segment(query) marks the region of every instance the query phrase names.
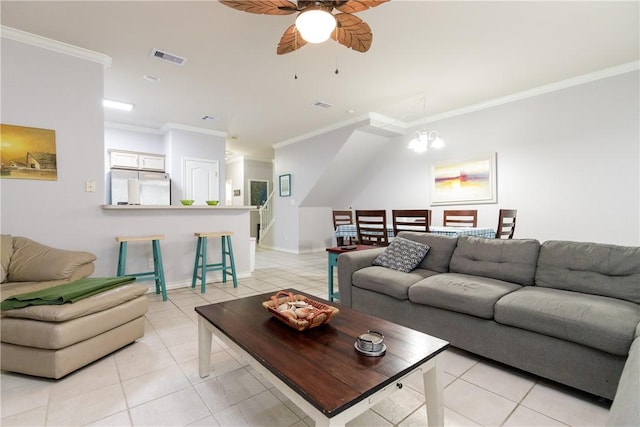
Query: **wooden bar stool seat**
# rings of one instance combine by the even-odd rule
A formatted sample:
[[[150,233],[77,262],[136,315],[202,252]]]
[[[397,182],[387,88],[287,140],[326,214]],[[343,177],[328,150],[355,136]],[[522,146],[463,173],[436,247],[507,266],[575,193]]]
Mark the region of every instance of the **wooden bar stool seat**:
[[[118,261],[117,276],[133,276],[137,278],[141,278],[154,277],[156,288],[156,294],[162,293],[163,302],[167,300],[166,285],[162,260],[160,245],[160,240],[164,240],[164,235],[151,235],[149,236],[131,236],[125,237],[119,236],[114,239],[119,243],[119,254]],[[126,268],[127,248],[129,242],[150,242],[152,243],[152,247],[154,270],[145,272],[133,273],[126,273]]]
[[[194,288],[197,279],[201,279],[201,293],[205,293],[206,289],[206,271],[222,271],[222,280],[225,284],[227,280],[227,274],[230,274],[233,280],[234,288],[237,288],[237,279],[231,239],[233,232],[223,231],[221,232],[195,232],[194,236],[198,238],[197,243],[195,259],[192,282],[192,288]],[[221,262],[207,264],[207,238],[221,238]]]

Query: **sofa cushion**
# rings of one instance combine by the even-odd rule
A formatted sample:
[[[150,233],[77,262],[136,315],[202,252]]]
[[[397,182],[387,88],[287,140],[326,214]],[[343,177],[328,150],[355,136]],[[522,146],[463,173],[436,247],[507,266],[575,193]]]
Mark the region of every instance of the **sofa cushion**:
[[[540,245],[536,239],[522,239],[506,240],[482,238],[471,236],[460,236],[449,266],[451,272],[491,278],[523,285],[533,285]]]
[[[112,308],[143,295],[150,289],[145,285],[135,283],[131,283],[110,289],[72,303],[57,305],[36,305],[2,312],[5,318],[22,318],[48,322],[61,322],[85,316]]]
[[[108,309],[62,322],[52,322],[15,318],[4,318],[1,325],[2,342],[28,347],[33,347],[37,349],[61,349],[91,338],[129,322],[137,318],[144,316],[148,309],[148,302],[145,296],[141,296]]]
[[[456,247],[458,238],[454,237],[440,235],[429,233],[402,231],[397,236],[417,242],[422,243],[430,247],[427,254],[419,265],[418,268],[444,273],[449,271],[449,264],[453,253]]]
[[[621,356],[626,356],[635,333],[636,326],[640,320],[640,306],[630,302],[601,296],[535,286],[522,288],[501,298],[495,305],[495,320],[499,323],[562,339]]]
[[[536,285],[540,286],[618,298],[640,304],[640,247],[632,247],[582,242],[560,241],[547,241],[541,247],[535,279]]]
[[[354,273],[352,279],[353,286],[358,288],[370,290],[378,293],[387,295],[397,299],[404,300],[408,299],[408,290],[412,285],[421,280],[437,273],[432,271],[418,268],[408,273],[403,272],[378,266],[371,266],[359,270]]]
[[[395,237],[384,251],[373,260],[372,264],[388,268],[407,273],[415,269],[425,256],[429,250],[429,246],[425,244],[417,242],[400,237]]]
[[[47,281],[63,279],[68,279],[78,267],[92,262],[96,260],[96,256],[90,252],[65,250],[50,247],[39,243],[24,237],[14,237],[14,250],[8,270],[8,280],[12,282],[35,281]]]
[[[519,285],[499,280],[477,276],[452,273],[442,273],[422,280],[409,288],[408,295],[411,302],[435,307],[488,319],[492,319],[494,315],[494,305],[501,297],[521,288]]]
[[[7,281],[8,268],[13,251],[13,240],[11,235],[6,235],[4,234],[0,236],[0,283],[3,283]]]

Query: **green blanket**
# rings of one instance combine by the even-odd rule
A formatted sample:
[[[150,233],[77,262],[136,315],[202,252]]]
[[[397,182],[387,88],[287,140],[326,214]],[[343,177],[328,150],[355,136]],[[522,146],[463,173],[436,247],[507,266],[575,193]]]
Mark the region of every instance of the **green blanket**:
[[[67,303],[72,303],[91,296],[135,281],[135,277],[131,276],[123,276],[121,277],[86,278],[41,290],[15,295],[4,300],[0,305],[0,310],[8,310],[20,308],[33,305],[59,305]]]

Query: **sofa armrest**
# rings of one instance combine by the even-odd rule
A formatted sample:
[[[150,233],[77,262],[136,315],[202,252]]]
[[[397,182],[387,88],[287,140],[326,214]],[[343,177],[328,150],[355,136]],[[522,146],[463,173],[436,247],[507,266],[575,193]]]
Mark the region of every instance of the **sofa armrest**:
[[[361,250],[353,252],[343,253],[338,257],[338,279],[340,298],[340,304],[349,307],[352,305],[352,276],[356,271],[366,267],[370,267],[374,259],[386,249],[380,246],[380,248]]]
[[[93,263],[97,258],[94,254],[82,251],[73,251],[53,248],[23,237],[14,237],[13,244],[14,250],[8,268],[8,282],[28,282],[77,279],[91,274],[94,268]]]
[[[640,426],[640,408],[639,404],[640,400],[640,323],[636,329],[636,336],[631,346],[628,358],[624,366],[623,370],[611,408],[607,422],[607,427]]]

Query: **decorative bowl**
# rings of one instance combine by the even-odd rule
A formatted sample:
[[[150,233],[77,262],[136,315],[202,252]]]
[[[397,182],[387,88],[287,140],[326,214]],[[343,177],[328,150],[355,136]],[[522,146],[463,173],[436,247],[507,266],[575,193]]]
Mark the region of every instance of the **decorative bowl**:
[[[214,206],[218,205],[219,201],[217,200],[208,200],[206,201],[207,205]]]
[[[278,291],[275,295],[271,296],[269,301],[262,302],[263,307],[272,314],[273,317],[279,320],[288,326],[300,331],[302,331],[319,326],[328,322],[339,313],[339,309],[301,295],[295,295],[292,293],[284,291]],[[291,310],[278,311],[282,304],[290,305],[292,310],[298,306],[308,308],[310,312],[301,318],[288,316],[286,312]]]
[[[194,200],[180,200],[181,204],[186,206],[190,206],[191,205],[194,203]]]

